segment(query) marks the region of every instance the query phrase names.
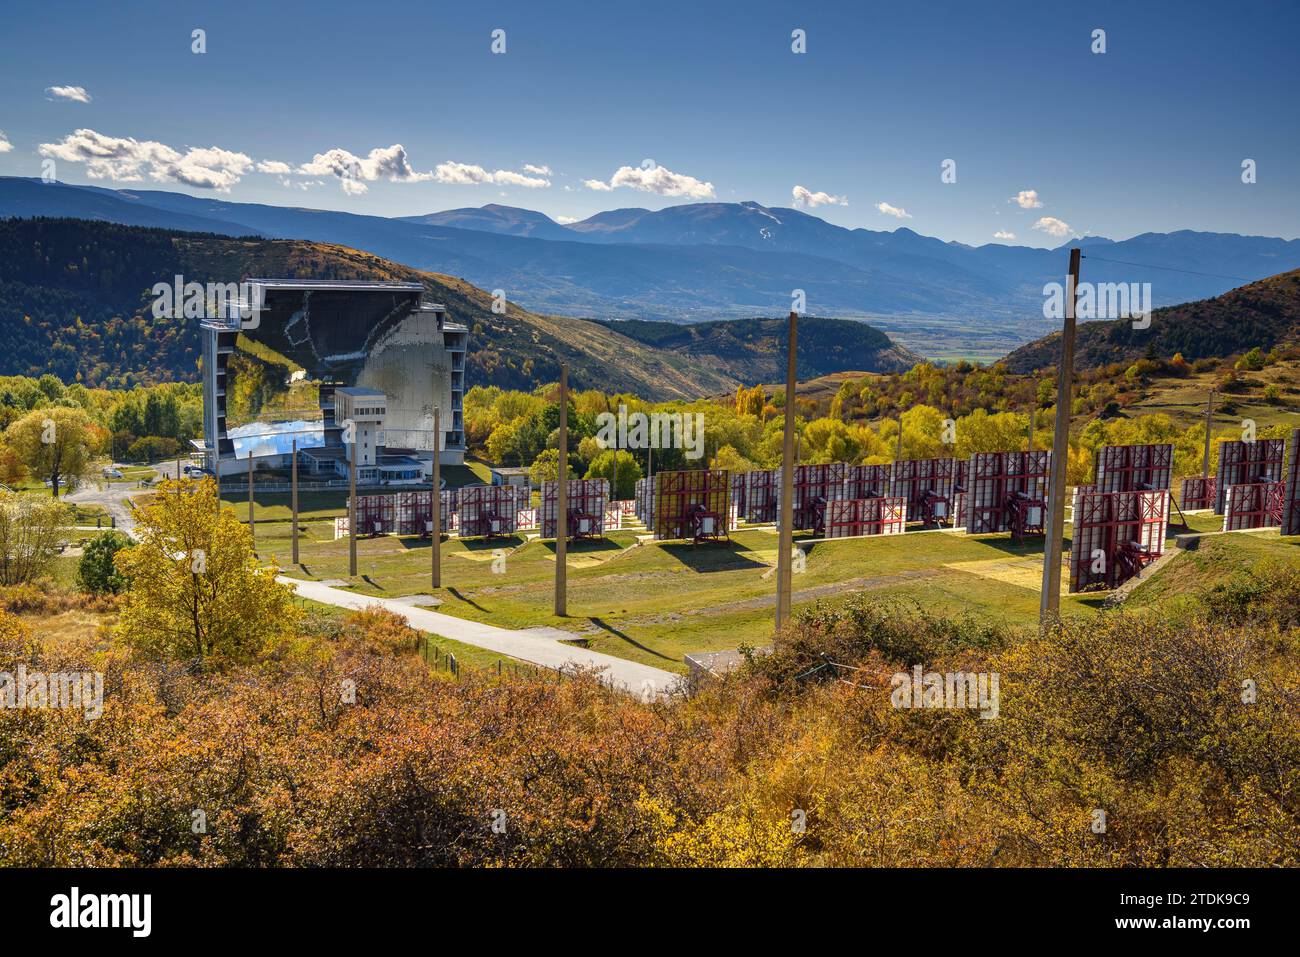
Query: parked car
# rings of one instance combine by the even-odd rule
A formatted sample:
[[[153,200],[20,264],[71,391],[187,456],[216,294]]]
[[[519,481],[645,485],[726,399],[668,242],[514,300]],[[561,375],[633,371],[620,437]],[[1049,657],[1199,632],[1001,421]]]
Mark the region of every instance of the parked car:
[[[119,479],[123,478],[123,474],[120,469],[113,467],[104,467],[102,470],[102,477],[110,479]]]

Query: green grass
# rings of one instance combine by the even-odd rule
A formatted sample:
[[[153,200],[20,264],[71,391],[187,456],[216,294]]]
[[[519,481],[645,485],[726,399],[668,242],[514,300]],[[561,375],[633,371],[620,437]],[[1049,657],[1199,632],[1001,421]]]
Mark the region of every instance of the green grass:
[[[299,491],[299,521],[308,521],[347,515],[347,491],[330,489],[318,491]],[[254,521],[288,522],[291,516],[291,496],[289,492],[279,493],[255,492]],[[247,521],[248,511],[247,493],[223,491],[222,504],[233,508],[241,521]]]
[[[73,524],[84,526],[94,526],[98,520],[104,528],[110,527],[110,514],[104,506],[97,504],[70,503],[69,507],[72,511],[72,520]]]
[[[443,588],[435,592],[429,585],[431,548],[419,539],[390,536],[359,540],[357,593],[390,597],[434,593],[444,600],[440,612],[510,628],[553,626],[574,632],[574,640],[592,649],[679,671],[684,653],[766,643],[772,635],[776,535],[767,529],[736,532],[730,545],[638,544],[635,532],[617,532],[604,542],[576,544],[570,548],[569,618],[553,616],[554,543],[517,538],[496,542],[451,539],[442,544]],[[1041,543],[1013,544],[1006,535],[970,537],[945,533],[914,533],[906,536],[815,543],[807,546],[806,570],[795,575],[795,609],[841,599],[851,591],[868,590],[882,598],[910,599],[937,610],[966,613],[1028,627],[1038,619]],[[333,540],[330,522],[306,522],[300,546],[301,566],[288,567],[289,528],[272,524],[258,530],[258,555],[281,564],[287,574],[312,579],[348,578],[347,539]],[[1092,614],[1101,602],[1098,596],[1065,596],[1062,603],[1066,613]],[[493,572],[494,558],[504,559],[504,573]]]
[[[300,490],[299,495],[299,516],[301,521],[328,519],[347,515],[347,488],[333,488],[324,490]],[[291,496],[289,492],[265,492],[256,490],[255,486],[254,521],[287,522],[291,516]],[[481,462],[472,462],[459,466],[442,466],[441,474],[450,489],[473,484],[491,484],[491,473],[489,467]],[[226,486],[222,492],[222,503],[234,509],[242,521],[247,521],[248,507],[246,486],[236,489]],[[359,494],[367,494],[363,488]]]
[[[1300,537],[1279,537],[1276,529],[1206,536],[1201,540],[1197,549],[1178,553],[1158,575],[1137,586],[1125,602],[1125,607],[1166,609],[1172,612],[1194,609],[1197,603],[1196,593],[1226,582],[1232,575],[1265,559],[1276,559],[1291,563],[1300,562]]]

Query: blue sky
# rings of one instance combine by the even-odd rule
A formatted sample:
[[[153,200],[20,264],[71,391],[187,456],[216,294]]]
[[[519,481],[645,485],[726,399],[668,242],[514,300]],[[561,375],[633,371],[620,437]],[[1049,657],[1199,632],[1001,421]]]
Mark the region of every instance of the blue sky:
[[[796,185],[824,197],[808,210],[842,226],[912,230],[950,240],[1056,246],[1075,234],[1128,235],[1185,228],[1296,238],[1300,214],[1300,132],[1295,121],[1300,86],[1300,3],[676,3],[330,3],[33,3],[7,0],[0,48],[0,175],[40,175],[42,159],[55,158],[57,178],[72,183],[174,190],[225,199],[399,216],[500,201],[574,219],[621,206],[659,207],[709,198],[789,207]],[[806,30],[807,53],[791,53],[791,30]],[[1241,183],[1241,162],[1257,161],[1257,183]],[[207,53],[191,53],[193,29],[206,30]],[[956,160],[956,183],[939,180],[943,160]],[[1090,52],[1095,28],[1106,30],[1106,53]],[[505,30],[506,53],[492,54],[492,30]]]

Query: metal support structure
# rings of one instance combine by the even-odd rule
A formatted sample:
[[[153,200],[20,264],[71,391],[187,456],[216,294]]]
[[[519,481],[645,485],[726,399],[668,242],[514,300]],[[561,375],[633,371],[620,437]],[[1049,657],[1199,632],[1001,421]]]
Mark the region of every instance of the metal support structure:
[[[1061,356],[1058,372],[1057,405],[1049,478],[1047,523],[1045,528],[1044,563],[1040,601],[1040,623],[1045,624],[1059,612],[1065,495],[1066,469],[1068,461],[1075,341],[1075,326],[1081,250],[1077,247],[1070,250]]]
[[[792,593],[791,585],[793,538],[793,485],[795,461],[794,449],[797,327],[797,313],[792,310],[789,314],[783,439],[777,568],[776,626],[778,631],[788,625],[791,615]]]
[[[568,388],[568,364],[561,364],[559,394],[559,456],[557,472],[558,485],[556,496],[556,534],[555,555],[556,561],[554,607],[554,614],[560,617],[567,616],[567,568],[568,504],[567,485],[568,423],[567,410]]]
[[[297,444],[296,439],[292,442],[291,463],[291,518],[292,564],[299,565],[299,521]]]
[[[440,422],[440,408],[435,406],[433,414],[434,429],[431,478],[432,485],[430,502],[431,510],[431,564],[431,586],[436,589],[441,587],[441,567],[440,556],[441,534],[441,493],[440,452],[439,448],[441,435]]]

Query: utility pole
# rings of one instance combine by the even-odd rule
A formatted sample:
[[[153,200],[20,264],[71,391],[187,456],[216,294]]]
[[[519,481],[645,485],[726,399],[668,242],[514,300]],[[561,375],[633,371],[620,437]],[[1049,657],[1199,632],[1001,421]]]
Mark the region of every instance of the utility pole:
[[[250,536],[253,540],[253,544],[255,549],[254,512],[254,466],[252,449],[250,445],[248,457],[248,520]]]
[[[556,538],[555,555],[556,559],[554,609],[554,614],[559,617],[567,616],[567,454],[568,450],[567,415],[568,364],[562,364],[560,373],[559,394],[559,452],[556,509]]]
[[[291,462],[291,516],[292,564],[299,565],[299,518],[297,442],[295,438],[292,443]]]
[[[349,494],[348,507],[349,529],[349,576],[353,578],[357,577],[357,524],[356,459],[355,434],[349,452]]]
[[[1071,249],[1065,301],[1065,314],[1058,382],[1055,427],[1051,456],[1043,572],[1040,602],[1040,624],[1045,626],[1059,611],[1059,603],[1066,474],[1068,459],[1075,339],[1075,324],[1081,253],[1078,247]]]
[[[896,456],[896,461],[903,461],[903,422],[901,410],[898,419],[898,436]]]
[[[1036,423],[1036,405],[1031,405],[1031,409],[1029,417],[1028,440],[1028,452],[1034,452],[1034,435]]]
[[[1206,430],[1204,444],[1202,478],[1207,480],[1209,476],[1209,472],[1211,449],[1211,435],[1212,423],[1213,403],[1215,392],[1212,388],[1207,401],[1206,418]]]
[[[432,470],[431,510],[432,528],[431,534],[432,552],[431,585],[436,589],[441,587],[440,541],[441,537],[441,494],[440,455],[439,449],[441,436],[440,421],[440,408],[435,406],[433,414],[434,428]]]
[[[789,315],[783,441],[777,570],[776,626],[778,631],[788,625],[791,615],[792,593],[791,585],[793,538],[793,478],[795,459],[795,397],[796,375],[797,313],[792,310]]]

